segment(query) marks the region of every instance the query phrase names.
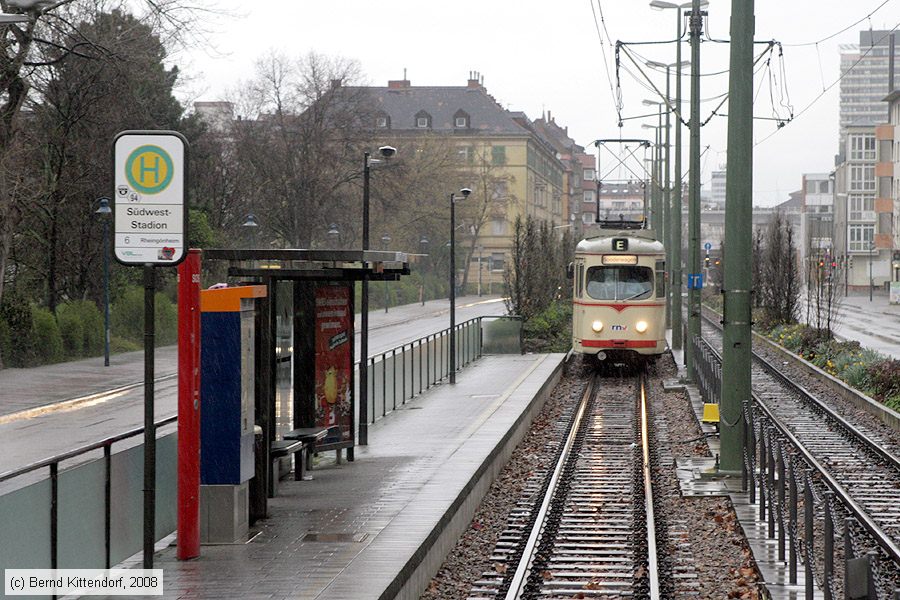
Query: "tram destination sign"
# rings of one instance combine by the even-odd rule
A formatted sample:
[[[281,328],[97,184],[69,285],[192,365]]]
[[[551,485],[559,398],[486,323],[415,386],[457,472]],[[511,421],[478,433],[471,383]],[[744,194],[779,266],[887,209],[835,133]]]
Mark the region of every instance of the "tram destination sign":
[[[185,258],[188,232],[188,207],[185,202],[188,179],[188,143],[180,133],[172,131],[125,131],[118,134],[114,141],[114,256],[121,264],[136,265],[175,266]]]

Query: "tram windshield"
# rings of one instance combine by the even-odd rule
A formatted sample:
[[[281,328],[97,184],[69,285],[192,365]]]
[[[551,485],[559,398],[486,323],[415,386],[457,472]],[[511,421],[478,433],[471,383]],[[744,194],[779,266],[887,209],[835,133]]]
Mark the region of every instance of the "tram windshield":
[[[653,272],[651,268],[640,266],[595,266],[588,269],[586,277],[586,290],[589,297],[598,300],[639,300],[649,298],[653,289]]]

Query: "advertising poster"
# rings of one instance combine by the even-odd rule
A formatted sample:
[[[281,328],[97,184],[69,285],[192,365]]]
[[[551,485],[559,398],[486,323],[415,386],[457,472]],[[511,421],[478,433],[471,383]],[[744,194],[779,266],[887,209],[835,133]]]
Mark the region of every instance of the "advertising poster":
[[[353,441],[352,371],[351,334],[352,316],[351,309],[350,288],[346,286],[322,285],[316,288],[315,299],[315,373],[316,427],[328,428],[328,435],[319,446],[352,445]]]

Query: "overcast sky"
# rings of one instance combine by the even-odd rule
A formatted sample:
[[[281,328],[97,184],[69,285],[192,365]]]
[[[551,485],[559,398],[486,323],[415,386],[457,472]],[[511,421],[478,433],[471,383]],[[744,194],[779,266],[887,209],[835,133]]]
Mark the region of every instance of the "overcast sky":
[[[656,117],[629,121],[619,130],[615,105],[604,63],[605,55],[612,84],[616,85],[613,54],[616,39],[629,42],[673,40],[677,27],[676,10],[653,11],[645,0],[450,0],[443,2],[416,0],[328,0],[272,0],[265,2],[217,0],[217,5],[233,13],[210,24],[213,51],[198,51],[177,58],[184,73],[194,78],[182,92],[187,100],[219,100],[252,74],[255,60],[273,48],[293,56],[311,51],[358,60],[370,85],[385,85],[389,79],[402,79],[405,68],[412,85],[465,85],[469,71],[480,71],[488,92],[508,109],[525,111],[532,120],[549,111],[577,142],[587,147],[598,138],[653,136],[653,130],[640,129],[640,122],[655,124]],[[858,0],[854,3],[816,0],[756,0],[756,40],[777,40],[784,44],[784,80],[795,115],[805,108],[839,77],[839,44],[856,43],[860,29],[892,29],[900,25],[900,0],[888,0],[869,20],[817,45],[792,46],[824,39],[874,11],[885,0]],[[771,119],[754,121],[754,202],[768,206],[786,200],[790,191],[799,189],[803,172],[829,172],[837,149],[839,85],[835,85],[800,116],[763,142],[777,127]],[[711,170],[726,162],[726,117],[717,117],[701,130],[705,184]],[[640,101],[653,97],[629,73],[621,71],[623,118],[649,113]],[[716,40],[729,37],[731,1],[710,0],[707,31]],[[701,72],[710,73],[728,69],[728,44],[703,43]],[[756,117],[773,117],[767,71],[757,75]],[[661,62],[675,62],[675,44],[632,47],[644,58]],[[701,98],[717,97],[727,91],[728,74],[702,78]],[[770,68],[781,90],[781,67],[776,50]],[[601,22],[600,41],[591,6],[613,40],[608,40]],[[703,103],[701,119],[707,118],[717,102]],[[684,97],[689,97],[689,77],[683,77]],[[601,172],[613,163],[608,156],[602,157]],[[683,61],[691,58],[687,44],[683,45]],[[789,110],[779,106],[778,117],[786,118]],[[656,76],[656,84],[664,87],[664,76]]]

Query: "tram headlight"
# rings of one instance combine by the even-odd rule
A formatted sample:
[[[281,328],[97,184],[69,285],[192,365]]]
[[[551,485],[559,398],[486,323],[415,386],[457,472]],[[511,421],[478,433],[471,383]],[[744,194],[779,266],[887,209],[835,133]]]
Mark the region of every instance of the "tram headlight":
[[[599,333],[603,328],[603,324],[600,320],[596,320],[594,321],[593,321],[591,326],[593,331],[597,333]]]
[[[646,332],[648,328],[648,324],[647,322],[642,320],[643,321],[638,321],[635,325],[635,329],[640,333],[642,333]]]

